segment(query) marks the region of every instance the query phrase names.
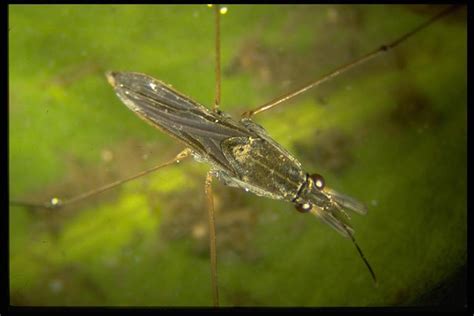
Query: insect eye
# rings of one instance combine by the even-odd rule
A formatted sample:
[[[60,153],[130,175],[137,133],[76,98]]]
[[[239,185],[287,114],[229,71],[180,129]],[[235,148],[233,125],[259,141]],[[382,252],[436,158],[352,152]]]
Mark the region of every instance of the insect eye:
[[[323,189],[325,185],[325,181],[323,177],[321,175],[317,174],[313,174],[309,177],[311,177],[317,189],[321,190]]]
[[[296,206],[295,207],[298,212],[302,213],[306,213],[310,211],[312,207],[312,204],[308,202],[306,202],[302,204],[296,204]]]

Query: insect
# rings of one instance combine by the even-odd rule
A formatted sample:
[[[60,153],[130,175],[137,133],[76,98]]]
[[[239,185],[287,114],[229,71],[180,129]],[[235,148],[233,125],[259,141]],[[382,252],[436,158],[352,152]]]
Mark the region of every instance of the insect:
[[[165,81],[169,82],[172,80],[167,80]],[[64,80],[62,81],[68,81],[66,80],[62,79]],[[104,156],[107,156],[105,153]],[[78,127],[80,124],[79,122]],[[129,66],[126,67],[129,68]],[[262,76],[264,76],[263,74]],[[67,77],[66,76],[66,78],[67,78]],[[61,82],[61,81],[60,80],[60,82]]]

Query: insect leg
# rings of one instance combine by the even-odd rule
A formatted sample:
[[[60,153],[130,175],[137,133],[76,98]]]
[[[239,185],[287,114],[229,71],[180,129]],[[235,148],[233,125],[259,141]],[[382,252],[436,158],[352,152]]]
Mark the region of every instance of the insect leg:
[[[220,36],[220,10],[219,5],[215,5],[214,9],[215,19],[215,80],[216,78],[215,87],[215,99],[213,107],[213,111],[217,111],[220,104],[221,94],[221,71]]]
[[[36,207],[52,209],[56,209],[67,205],[75,203],[108,190],[135,179],[148,174],[157,170],[181,161],[190,155],[191,151],[189,148],[186,148],[170,160],[162,164],[153,167],[138,173],[125,179],[119,180],[113,182],[96,189],[88,191],[71,198],[65,200],[61,200],[57,197],[53,197],[49,202],[41,203],[36,203],[14,200],[10,200],[8,204],[16,206]]]
[[[205,184],[205,192],[207,200],[208,216],[209,227],[210,245],[210,252],[211,274],[211,282],[213,297],[213,305],[217,307],[219,304],[218,283],[217,278],[217,264],[216,241],[215,221],[214,212],[214,207],[212,189],[212,176],[210,172],[208,172],[206,177]]]
[[[419,25],[415,28],[399,37],[390,43],[382,45],[378,48],[350,62],[339,67],[323,76],[315,81],[308,83],[302,87],[291,92],[274,99],[269,102],[249,111],[243,112],[241,116],[249,118],[254,115],[268,110],[311,89],[345,72],[386,52],[394,48],[412,36],[441,18],[449,14],[459,7],[455,5],[447,8],[442,11],[428,20]]]

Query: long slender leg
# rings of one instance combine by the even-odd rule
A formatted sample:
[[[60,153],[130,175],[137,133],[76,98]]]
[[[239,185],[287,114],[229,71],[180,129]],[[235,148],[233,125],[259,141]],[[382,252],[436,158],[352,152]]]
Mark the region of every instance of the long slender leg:
[[[189,148],[186,148],[170,160],[164,163],[145,170],[127,178],[119,180],[113,182],[96,189],[85,192],[76,196],[63,201],[56,197],[52,198],[49,202],[41,203],[33,203],[21,201],[13,200],[9,202],[10,205],[32,207],[39,207],[52,209],[75,203],[118,186],[127,182],[148,174],[155,171],[178,162],[184,159],[190,155],[191,151]]]
[[[252,110],[242,113],[242,117],[250,117],[258,113],[261,113],[270,109],[286,101],[295,97],[300,94],[325,82],[341,74],[358,65],[368,61],[387,51],[391,50],[407,39],[436,21],[447,15],[459,7],[457,6],[451,6],[434,16],[417,27],[401,36],[395,40],[388,44],[382,45],[378,48],[357,59],[339,67],[321,77],[321,78],[291,92],[277,98]]]
[[[213,298],[213,305],[217,307],[219,304],[218,281],[217,272],[217,261],[216,238],[214,208],[212,188],[212,177],[211,172],[208,172],[206,177],[205,184],[205,192],[207,200],[208,216],[209,229],[210,243],[210,252],[211,274],[211,283]]]
[[[218,110],[220,104],[221,94],[221,74],[220,43],[220,10],[219,5],[215,5],[214,9],[215,19],[215,80],[216,78],[215,87],[215,99],[213,107],[213,110],[216,111]]]

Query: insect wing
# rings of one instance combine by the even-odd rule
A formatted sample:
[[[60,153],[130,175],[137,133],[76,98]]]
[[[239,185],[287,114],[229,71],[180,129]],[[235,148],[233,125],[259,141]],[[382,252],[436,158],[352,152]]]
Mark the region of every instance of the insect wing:
[[[233,170],[221,151],[221,142],[226,139],[237,136],[250,136],[249,132],[237,123],[219,115],[178,92],[162,82],[144,74],[129,72],[108,72],[107,77],[109,82],[114,88],[117,95],[127,107],[148,123],[173,136],[189,147],[196,153],[230,171]]]
[[[367,213],[367,209],[365,205],[359,202],[353,198],[344,194],[338,192],[334,190],[329,188],[324,188],[324,192],[330,195],[332,200],[338,204],[338,205],[344,209],[349,209],[357,213],[365,215]]]
[[[332,208],[326,210],[316,206],[313,206],[310,212],[317,216],[319,218],[334,229],[343,236],[350,239],[349,233],[353,235],[354,231],[353,228],[343,219],[345,215],[341,211],[336,208]]]

